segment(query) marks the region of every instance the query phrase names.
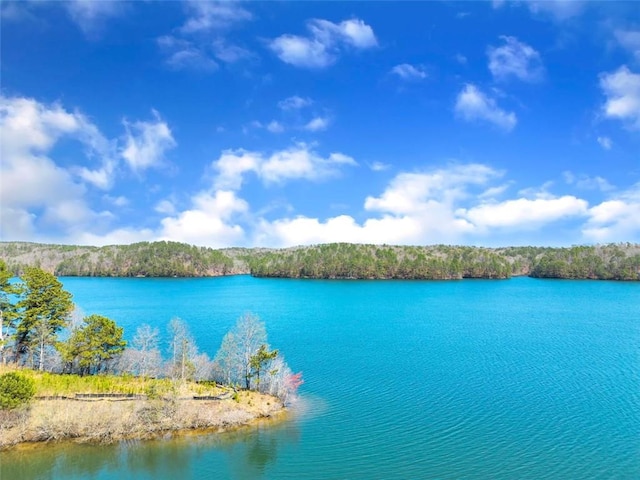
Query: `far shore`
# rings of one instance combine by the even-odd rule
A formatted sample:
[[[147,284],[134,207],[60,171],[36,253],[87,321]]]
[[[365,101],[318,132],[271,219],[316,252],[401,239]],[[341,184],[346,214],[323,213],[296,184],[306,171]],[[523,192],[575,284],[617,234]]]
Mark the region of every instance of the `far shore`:
[[[286,418],[286,408],[278,398],[252,391],[239,391],[236,399],[230,398],[218,400],[172,399],[136,399],[132,400],[112,399],[80,400],[69,399],[35,400],[26,409],[11,411],[0,411],[0,451],[48,442],[71,441],[78,443],[108,444],[130,439],[143,440],[194,432],[203,433],[219,433],[254,424],[265,419],[277,420]]]

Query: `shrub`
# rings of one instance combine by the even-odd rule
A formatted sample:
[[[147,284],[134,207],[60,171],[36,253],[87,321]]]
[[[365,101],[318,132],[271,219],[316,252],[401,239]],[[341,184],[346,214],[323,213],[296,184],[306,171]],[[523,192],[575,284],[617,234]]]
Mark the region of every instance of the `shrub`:
[[[10,372],[0,376],[0,409],[10,410],[29,403],[35,393],[35,385],[33,379],[24,376],[16,372]]]

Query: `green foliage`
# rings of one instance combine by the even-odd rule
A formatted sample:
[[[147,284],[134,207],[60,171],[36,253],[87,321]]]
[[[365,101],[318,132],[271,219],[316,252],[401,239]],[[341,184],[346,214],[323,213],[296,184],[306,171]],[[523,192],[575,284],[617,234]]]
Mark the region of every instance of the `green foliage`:
[[[260,277],[319,278],[338,279],[449,279],[472,278],[508,278],[513,275],[530,275],[540,277],[640,280],[640,246],[631,243],[569,248],[528,247],[488,248],[439,245],[431,246],[408,246],[362,245],[342,243],[292,248],[282,250],[233,248],[216,250],[173,242],[143,242],[129,245],[94,247],[48,245],[19,242],[0,242],[0,258],[7,259],[9,271],[22,272],[30,265],[42,265],[59,275],[130,277],[134,276],[171,277],[213,276],[230,274],[247,273]]]
[[[250,362],[249,362],[251,370],[250,377],[256,377],[256,384],[259,389],[261,372],[265,371],[272,360],[276,358],[278,354],[278,350],[269,351],[267,344],[262,344],[256,353],[250,357]]]
[[[123,339],[123,328],[117,326],[114,321],[106,317],[98,315],[91,315],[83,319],[83,326],[75,330],[67,341],[59,345],[63,360],[70,366],[72,370],[77,369],[82,373],[98,373],[104,366],[106,362],[124,350],[126,343]]]
[[[0,409],[14,409],[29,403],[35,393],[35,387],[33,379],[24,376],[16,372],[10,372],[0,376]]]
[[[143,242],[130,245],[109,246],[83,252],[62,260],[56,267],[57,275],[80,276],[150,277],[191,277],[221,275],[229,273],[233,268],[233,260],[221,251],[203,247],[192,246],[176,242],[160,241],[162,242]]]
[[[16,286],[9,281],[13,276],[4,261],[0,259],[0,363],[5,361],[5,349],[9,341],[9,337],[15,327],[15,322],[17,318],[17,310],[15,305],[12,301],[12,297],[19,293]]]
[[[16,328],[16,341],[18,353],[21,354],[28,350],[39,352],[38,367],[41,371],[44,367],[44,351],[47,346],[55,344],[58,332],[67,325],[73,306],[71,294],[63,289],[61,284],[55,276],[39,268],[33,267],[28,267],[22,277],[21,296],[17,306],[21,316]]]
[[[489,249],[451,246],[414,247],[363,245],[338,243],[260,253],[248,261],[253,276],[309,278],[350,279],[449,279],[474,278],[507,278],[511,276],[511,266],[507,258]]]

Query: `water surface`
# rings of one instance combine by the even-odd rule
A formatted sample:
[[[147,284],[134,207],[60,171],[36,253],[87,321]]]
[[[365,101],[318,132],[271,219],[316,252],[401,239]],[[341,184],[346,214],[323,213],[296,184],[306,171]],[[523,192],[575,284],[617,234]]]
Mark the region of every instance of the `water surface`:
[[[538,280],[534,279],[442,281],[341,281],[262,279],[240,276],[208,279],[61,279],[85,313],[108,315],[122,325],[130,338],[140,323],[156,325],[163,330],[174,315],[188,322],[200,348],[213,356],[223,336],[241,314],[250,310],[266,322],[271,345],[283,352],[292,369],[305,372],[302,395],[290,420],[273,427],[259,426],[232,433],[95,447],[67,444],[1,454],[0,479],[230,478],[425,479],[640,479],[640,285],[634,283]]]

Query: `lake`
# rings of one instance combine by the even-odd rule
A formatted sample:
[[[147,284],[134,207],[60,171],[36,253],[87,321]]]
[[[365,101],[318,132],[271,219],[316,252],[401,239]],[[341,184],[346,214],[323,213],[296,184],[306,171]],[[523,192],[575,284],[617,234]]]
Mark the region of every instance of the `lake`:
[[[114,446],[51,445],[0,454],[0,479],[206,479],[210,478],[251,479],[636,479],[640,478],[640,283],[529,279],[441,281],[341,281],[266,279],[238,276],[201,279],[137,279],[60,278],[85,314],[98,313],[116,320],[131,339],[138,324],[149,323],[165,331],[170,319],[177,316],[187,322],[201,350],[213,357],[224,335],[244,312],[256,313],[266,324],[271,346],[280,350],[293,370],[305,373],[300,399],[292,409],[291,418],[276,425],[260,425],[229,433],[192,436],[146,442],[124,442]]]

